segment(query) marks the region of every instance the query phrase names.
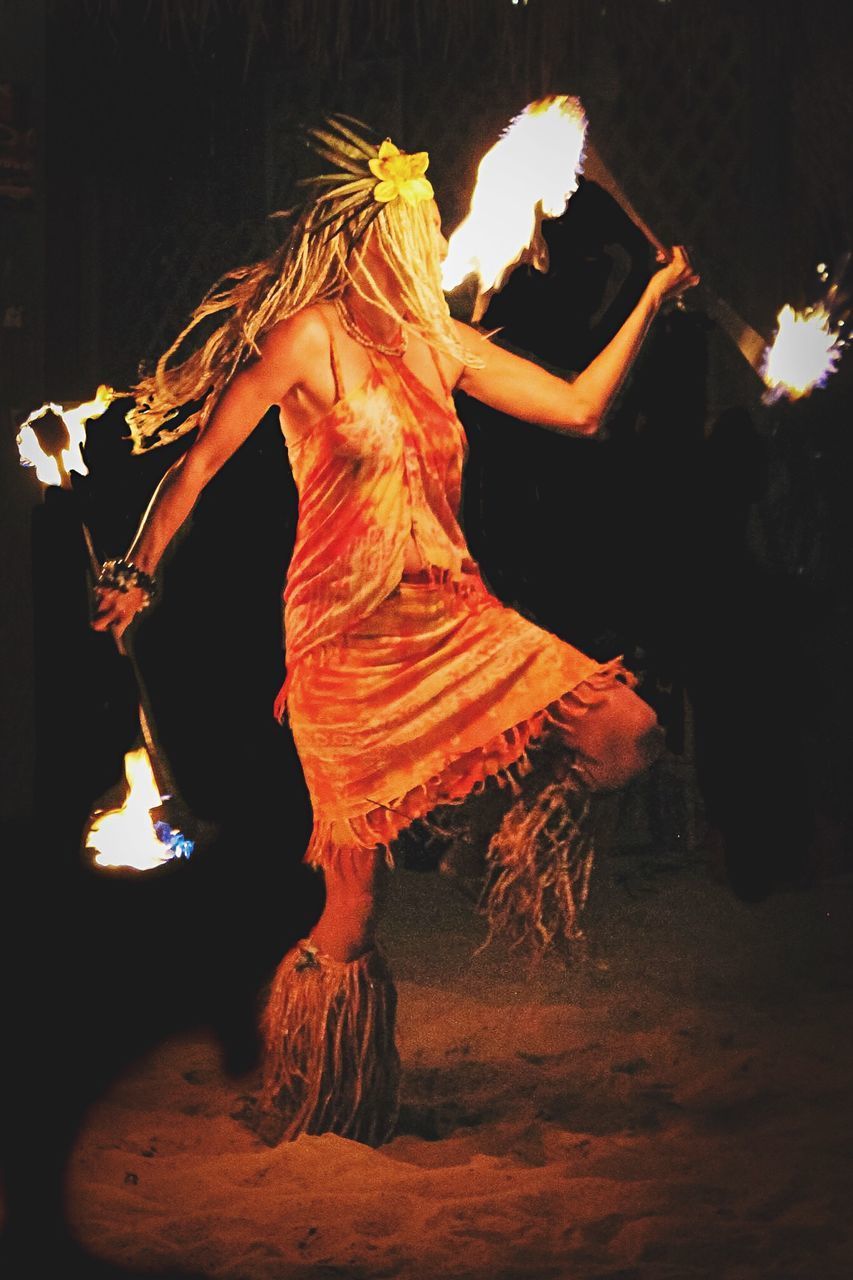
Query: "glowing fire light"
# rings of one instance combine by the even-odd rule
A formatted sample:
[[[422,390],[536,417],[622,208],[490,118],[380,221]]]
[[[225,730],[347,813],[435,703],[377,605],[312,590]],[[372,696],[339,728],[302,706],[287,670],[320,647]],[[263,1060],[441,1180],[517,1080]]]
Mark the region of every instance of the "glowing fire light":
[[[822,387],[838,365],[844,344],[844,338],[833,325],[832,318],[825,306],[819,304],[802,312],[797,312],[788,304],[778,314],[778,329],[775,337],[765,352],[761,373],[767,387],[767,399],[773,401],[783,396],[793,400],[807,395],[816,388]]]
[[[554,217],[562,213],[571,195],[576,191],[583,160],[587,122],[580,99],[559,94],[530,104],[515,118],[480,163],[469,213],[451,237],[443,271],[444,291],[452,291],[472,272],[478,275],[480,293],[498,290],[508,273],[535,240],[540,216]]]
[[[153,820],[151,811],[159,807],[164,799],[159,792],[148,753],[144,747],[127,753],[125,757],[125,770],[128,792],[121,808],[97,812],[87,835],[86,846],[97,851],[94,861],[100,867],[120,867],[143,871],[155,868],[174,858],[188,858],[193,850],[193,842],[164,822]]]
[[[33,411],[21,426],[17,438],[17,443],[21,465],[35,467],[38,478],[43,484],[61,486],[65,475],[73,471],[84,476],[89,474],[81,453],[86,440],[86,422],[99,416],[104,412],[116,395],[111,387],[100,385],[94,399],[69,408],[50,402]],[[50,412],[63,421],[68,433],[68,445],[61,450],[59,459],[43,448],[34,425]]]

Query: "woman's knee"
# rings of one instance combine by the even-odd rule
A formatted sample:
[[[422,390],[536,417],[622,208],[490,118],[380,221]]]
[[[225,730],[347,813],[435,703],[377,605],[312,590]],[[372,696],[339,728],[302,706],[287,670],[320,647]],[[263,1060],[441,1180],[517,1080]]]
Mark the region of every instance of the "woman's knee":
[[[636,740],[636,750],[638,759],[640,763],[640,772],[647,770],[660,758],[665,746],[665,732],[652,711],[651,722],[647,728],[640,733]]]
[[[590,707],[588,714],[591,722],[587,733],[579,735],[577,768],[591,789],[599,791],[614,791],[622,788],[646,771],[658,758],[663,750],[665,735],[652,708],[629,689],[620,685],[620,693],[600,707]]]

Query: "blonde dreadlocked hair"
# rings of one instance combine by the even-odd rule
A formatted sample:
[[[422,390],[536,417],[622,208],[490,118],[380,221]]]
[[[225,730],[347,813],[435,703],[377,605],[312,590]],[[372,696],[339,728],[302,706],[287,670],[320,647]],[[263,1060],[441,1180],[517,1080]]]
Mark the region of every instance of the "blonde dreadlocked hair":
[[[309,130],[313,149],[337,169],[304,182],[309,197],[298,212],[283,243],[267,259],[226,272],[195,309],[188,322],[154,368],[131,389],[136,402],[127,415],[135,453],[173,441],[194,428],[203,428],[229,381],[246,362],[260,354],[259,341],[272,326],[310,305],[337,298],[348,284],[367,297],[348,265],[368,231],[374,236],[398,286],[401,305],[399,311],[374,288],[372,299],[402,326],[418,334],[426,343],[468,365],[475,362],[456,337],[442,288],[438,244],[427,198],[411,203],[399,197],[381,202],[374,198],[376,179],[368,163],[380,154],[377,146],[352,129],[350,117],[334,116],[327,123],[329,128]],[[193,340],[199,325],[218,315],[222,318],[203,343],[183,359],[180,354]],[[168,424],[182,408],[200,404],[171,428]],[[359,255],[361,274],[371,288],[375,284]]]

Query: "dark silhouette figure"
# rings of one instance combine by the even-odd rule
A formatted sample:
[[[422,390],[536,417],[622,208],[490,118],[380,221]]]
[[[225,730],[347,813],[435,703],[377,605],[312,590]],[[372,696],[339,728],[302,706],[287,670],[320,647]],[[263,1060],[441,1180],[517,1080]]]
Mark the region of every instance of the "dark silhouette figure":
[[[762,567],[750,546],[749,515],[766,491],[769,451],[745,410],[737,408],[724,412],[713,425],[701,454],[694,511],[695,589],[682,644],[687,685],[696,716],[696,766],[708,821],[722,847],[727,875],[735,893],[748,900],[758,900],[776,888],[807,883],[808,852],[812,834],[812,814],[804,734],[807,685],[790,676],[802,666],[804,589]]]
[[[497,591],[546,626],[602,659],[619,652],[644,676],[641,692],[655,707],[676,753],[684,750],[685,690],[692,708],[697,780],[712,842],[720,846],[731,888],[740,896],[755,901],[778,887],[806,882],[812,819],[805,754],[806,690],[789,676],[803,662],[803,615],[810,610],[802,583],[771,570],[750,545],[750,516],[768,486],[769,449],[743,409],[722,413],[705,440],[708,319],[698,311],[662,315],[609,421],[606,440],[568,440],[464,401],[461,410],[471,442],[467,523],[479,558]],[[641,291],[652,265],[648,242],[610,197],[593,183],[583,181],[564,214],[542,226],[551,260],[546,274],[521,266],[489,306],[483,325],[501,330],[495,338],[567,373],[586,364],[615,331]],[[772,529],[793,556],[792,540],[777,520]]]

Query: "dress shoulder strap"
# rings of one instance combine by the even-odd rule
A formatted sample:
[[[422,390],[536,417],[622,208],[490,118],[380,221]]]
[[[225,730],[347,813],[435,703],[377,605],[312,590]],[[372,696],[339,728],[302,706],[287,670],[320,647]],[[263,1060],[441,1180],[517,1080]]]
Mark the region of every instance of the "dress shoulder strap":
[[[441,385],[447,398],[450,399],[452,394],[452,389],[448,384],[439,356],[431,344],[427,344],[429,348],[439,379]]]
[[[330,365],[335,388],[335,402],[342,400],[344,393],[339,358],[333,325],[329,321],[328,316],[323,308],[323,319],[329,337],[330,349]]]

